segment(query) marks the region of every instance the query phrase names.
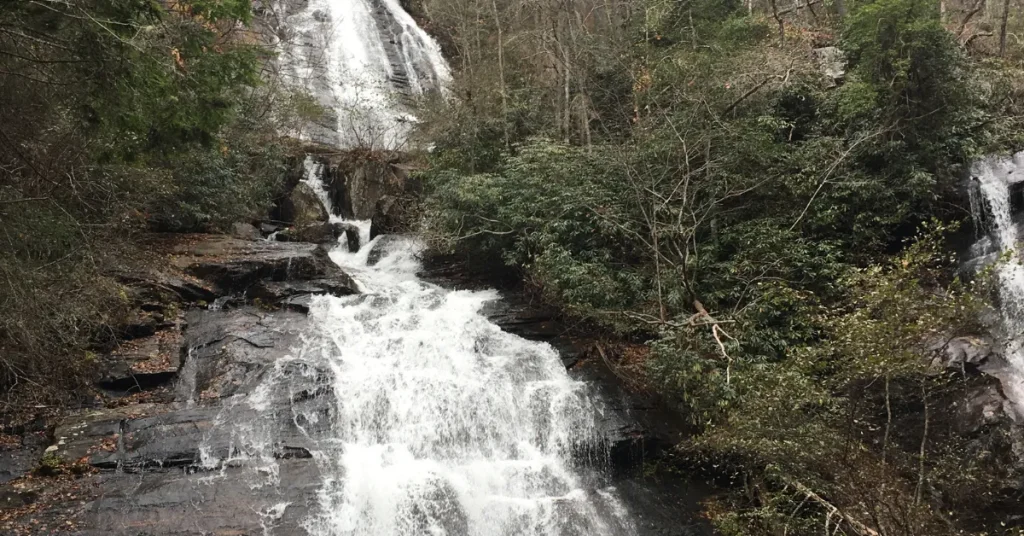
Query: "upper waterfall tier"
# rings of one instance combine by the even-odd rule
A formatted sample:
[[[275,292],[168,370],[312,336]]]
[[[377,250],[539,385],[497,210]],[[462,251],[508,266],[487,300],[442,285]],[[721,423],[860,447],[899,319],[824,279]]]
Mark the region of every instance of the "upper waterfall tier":
[[[414,118],[410,104],[424,95],[443,90],[450,78],[449,70],[438,45],[395,0],[278,0],[273,7],[278,21],[277,36],[281,39],[279,63],[280,72],[285,82],[306,88],[332,113],[312,131],[295,133],[302,138],[342,147],[367,146],[377,148],[396,148],[406,143]]]

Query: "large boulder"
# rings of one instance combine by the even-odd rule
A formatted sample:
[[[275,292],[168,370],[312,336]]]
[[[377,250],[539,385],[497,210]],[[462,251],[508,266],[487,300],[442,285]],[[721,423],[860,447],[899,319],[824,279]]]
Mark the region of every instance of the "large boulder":
[[[262,238],[261,231],[251,224],[242,222],[237,222],[232,225],[231,233],[234,237],[247,240],[258,240]]]
[[[376,205],[383,196],[398,193],[404,190],[405,182],[396,168],[387,162],[375,159],[359,159],[327,168],[324,175],[324,181],[328,188],[329,195],[334,206],[339,207],[340,215],[349,219],[369,219],[373,216]]]
[[[272,214],[274,220],[299,227],[316,223],[321,223],[329,221],[328,211],[310,186],[304,183],[299,183],[286,198],[279,200]]]
[[[286,242],[305,242],[319,244],[327,244],[337,242],[339,238],[345,231],[345,224],[337,223],[324,222],[322,223],[316,223],[294,228],[279,232],[275,237],[277,241]]]
[[[836,86],[842,83],[845,78],[847,65],[847,61],[845,55],[841,49],[832,46],[818,48],[813,50],[813,54],[821,72],[827,80],[830,87]]]
[[[933,366],[975,372],[985,369],[995,361],[1001,361],[991,341],[976,337],[969,337],[965,336],[946,340],[940,338],[930,343],[928,347],[933,357]]]
[[[346,245],[348,250],[353,253],[358,252],[361,246],[361,234],[359,228],[352,224],[344,224],[344,232],[346,239]]]
[[[401,212],[401,205],[396,197],[390,196],[383,196],[377,201],[374,212],[371,219],[370,238],[371,240],[380,235],[400,232],[402,229],[403,220]]]
[[[987,426],[998,424],[1008,417],[1003,408],[1009,403],[1000,391],[995,381],[984,385],[976,386],[966,391],[962,399],[954,402],[954,424],[956,431],[962,435],[971,435],[975,434]]]
[[[228,238],[211,237],[183,249],[189,254],[179,260],[188,274],[208,282],[217,290],[216,295],[224,295],[244,291],[263,280],[279,281],[347,278],[340,268],[329,259],[327,247],[312,244],[263,241],[251,242]]]

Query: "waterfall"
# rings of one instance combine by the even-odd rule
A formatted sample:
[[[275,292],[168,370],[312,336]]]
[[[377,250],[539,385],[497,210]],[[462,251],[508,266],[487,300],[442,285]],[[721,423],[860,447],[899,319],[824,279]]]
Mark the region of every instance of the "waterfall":
[[[250,394],[229,398],[211,434],[230,436],[233,447],[219,456],[209,444],[201,447],[203,467],[214,471],[234,464],[249,467],[250,487],[274,489],[282,484],[275,447],[280,440],[277,421],[264,417],[283,408],[307,443],[320,472],[320,488],[302,527],[312,536],[631,536],[637,534],[634,522],[604,472],[607,458],[598,421],[605,409],[586,382],[571,379],[557,352],[548,343],[532,342],[504,331],[481,312],[486,304],[500,298],[495,291],[448,290],[418,279],[423,244],[413,237],[384,235],[367,242],[355,253],[339,243],[329,257],[354,279],[363,293],[349,297],[315,296],[309,305],[309,325],[297,346],[268,372]],[[308,158],[304,181],[325,199],[320,164]],[[369,221],[352,223],[368,236]]]
[[[318,454],[326,476],[316,512],[306,528],[315,535],[616,535],[633,533],[613,493],[572,463],[576,450],[598,441],[595,417],[599,410],[585,383],[570,379],[556,352],[547,344],[531,342],[504,332],[480,313],[485,303],[498,298],[494,292],[448,291],[418,280],[416,256],[421,246],[414,239],[393,237],[384,244],[373,243],[354,254],[338,248],[331,257],[355,276],[367,294],[348,298],[322,297],[315,302],[310,313],[319,331],[308,340],[305,355],[314,355],[331,371],[334,412],[328,427],[331,437]],[[366,266],[370,249],[388,246],[373,267]]]
[[[616,491],[602,476],[605,459],[592,453],[602,440],[597,422],[603,408],[586,383],[570,378],[556,351],[546,343],[532,342],[503,331],[482,313],[483,306],[499,297],[495,291],[452,291],[421,281],[417,275],[422,244],[412,237],[380,236],[353,254],[343,247],[334,248],[329,257],[354,277],[364,293],[347,297],[315,296],[309,307],[310,327],[288,357],[280,360],[251,393],[230,399],[216,425],[219,434],[228,434],[236,445],[223,460],[204,446],[203,465],[211,470],[232,465],[250,466],[253,489],[281,485],[275,452],[274,420],[263,417],[278,404],[290,405],[293,423],[309,441],[310,453],[320,469],[320,489],[302,528],[313,536],[496,536],[626,536],[638,533]],[[315,378],[319,385],[315,392],[294,390],[296,377]]]
[[[294,133],[304,138],[339,147],[357,146],[392,149],[404,146],[415,118],[408,103],[428,94],[443,91],[450,78],[450,72],[437,44],[395,0],[280,0],[272,6],[279,22],[277,30],[280,51],[279,68],[286,82],[307,89],[332,115],[313,132]]]
[[[989,236],[981,238],[972,249],[972,253],[982,254],[993,249],[1006,259],[997,265],[1000,316],[1006,363],[1005,370],[995,374],[1000,378],[1006,398],[1015,406],[1008,413],[1016,419],[1024,418],[1024,270],[1018,249],[1018,225],[1012,220],[1011,199],[1011,185],[1024,181],[1024,151],[1009,158],[990,157],[974,164],[971,169],[972,180],[977,181],[977,188],[987,208],[987,218],[982,218],[980,207],[974,207],[977,227],[982,229],[981,220],[986,220]]]
[[[300,181],[310,187],[326,210],[330,218],[331,222],[341,221],[340,217],[335,212],[331,198],[326,186],[323,181],[324,163],[315,161],[312,156],[308,155],[304,158],[303,167],[303,177]]]
[[[503,331],[482,313],[485,304],[499,298],[495,291],[450,291],[418,279],[420,242],[410,237],[382,236],[368,242],[369,222],[345,222],[336,215],[322,179],[323,165],[307,157],[303,181],[315,191],[335,222],[357,225],[364,239],[356,253],[340,244],[329,257],[355,279],[362,293],[351,297],[317,296],[309,304],[310,327],[289,357],[279,360],[251,394],[232,399],[217,424],[236,446],[224,460],[205,447],[202,462],[209,469],[249,461],[255,486],[279,486],[274,433],[261,416],[285,400],[294,425],[307,440],[320,472],[320,487],[302,528],[314,536],[631,536],[638,532],[615,488],[606,482],[598,420],[604,410],[587,383],[570,378],[556,351],[546,343],[532,342]],[[443,89],[450,76],[438,46],[394,0],[282,0],[272,7],[281,21],[282,72],[334,112],[332,120],[302,137],[337,146],[397,147],[406,142],[412,117],[409,101]],[[295,392],[295,377],[315,382],[319,387]]]

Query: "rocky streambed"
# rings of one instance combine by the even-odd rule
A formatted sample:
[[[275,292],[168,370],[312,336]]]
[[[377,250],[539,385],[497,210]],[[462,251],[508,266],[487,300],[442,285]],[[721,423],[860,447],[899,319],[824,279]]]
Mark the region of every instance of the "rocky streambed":
[[[40,421],[8,431],[11,438],[0,463],[3,489],[0,499],[0,529],[6,534],[329,534],[343,522],[325,520],[325,493],[339,469],[327,458],[348,396],[358,397],[360,393],[338,394],[338,370],[301,354],[314,330],[310,307],[324,307],[319,295],[359,297],[364,288],[331,258],[333,246],[209,235],[153,236],[152,247],[167,258],[158,269],[121,275],[140,303],[138,320],[126,329],[121,347],[101,358],[96,386],[106,394],[55,422]],[[675,439],[681,428],[655,402],[631,395],[586,347],[566,336],[553,316],[516,298],[488,303],[484,314],[498,326],[521,337],[549,342],[557,349],[571,377],[601,399],[590,444],[578,444],[571,465],[581,477],[535,480],[555,487],[571,480],[597,496],[614,489],[615,501],[573,499],[623,510],[594,516],[625,516],[607,534],[699,534],[706,530],[696,517],[698,489],[682,481],[650,481],[643,479],[643,462]],[[473,284],[437,263],[421,276],[450,287]],[[468,528],[470,513],[453,520],[438,513],[453,535]],[[541,508],[540,516],[562,522],[563,514]],[[494,344],[505,336],[489,335],[477,343]],[[382,434],[389,426],[375,424],[369,429]],[[414,526],[394,534],[420,534]],[[365,259],[382,254],[364,251]],[[336,505],[344,511],[351,499]]]

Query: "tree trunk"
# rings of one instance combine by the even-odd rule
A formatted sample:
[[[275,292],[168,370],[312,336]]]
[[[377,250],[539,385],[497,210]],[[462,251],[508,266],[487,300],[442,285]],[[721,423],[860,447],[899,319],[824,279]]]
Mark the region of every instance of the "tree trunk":
[[[999,38],[999,57],[1005,57],[1006,49],[1007,28],[1010,9],[1010,0],[1004,0],[1004,7],[1001,19]]]
[[[496,0],[492,0],[491,4],[496,26],[499,79],[499,89],[501,98],[502,112],[502,125],[504,136],[504,141],[506,146],[510,146],[510,137],[508,127],[508,115],[507,92],[504,69],[504,56],[503,45],[504,47],[502,28],[498,10]]]
[[[924,410],[924,421],[919,456],[919,471],[914,503],[918,505],[921,503],[925,478],[926,465],[925,467],[927,441],[930,419],[927,394],[927,390],[924,384],[922,384],[921,393]]]
[[[885,377],[885,403],[887,418],[882,447],[882,462],[885,463],[887,458],[887,450],[889,442],[892,419],[892,414],[890,390],[890,375],[887,373]]]
[[[844,19],[847,13],[845,4],[845,0],[835,0],[835,5],[837,13],[840,19]]]
[[[776,0],[770,0],[770,4],[772,9],[773,16],[777,22],[779,31],[780,45],[782,47],[785,43],[785,32],[784,21],[778,10]]]

